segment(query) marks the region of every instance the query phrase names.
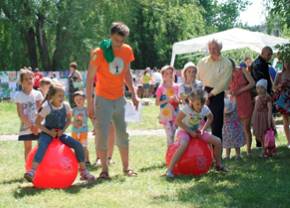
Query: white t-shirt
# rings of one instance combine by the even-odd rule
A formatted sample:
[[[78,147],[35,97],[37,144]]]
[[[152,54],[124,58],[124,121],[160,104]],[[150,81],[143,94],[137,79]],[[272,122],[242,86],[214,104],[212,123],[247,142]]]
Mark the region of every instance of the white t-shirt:
[[[181,111],[185,114],[185,116],[182,121],[185,125],[189,127],[192,131],[195,131],[199,129],[200,127],[200,122],[211,113],[210,109],[205,105],[204,105],[200,113],[194,111],[187,103],[182,109]]]
[[[201,90],[203,87],[202,82],[198,80],[194,80],[196,81],[190,86],[191,85],[187,85],[184,83],[180,84],[179,91],[179,96],[180,98],[183,94],[188,95],[194,90]]]
[[[53,106],[50,102],[50,107],[48,101],[47,100],[42,106],[42,108],[40,112],[39,113],[40,116],[44,118],[46,118],[46,117],[51,111],[51,107],[54,110],[59,110],[63,108],[63,106],[65,107],[67,114],[71,112],[71,108],[69,104],[70,103],[64,102],[63,103],[60,107],[57,107]]]
[[[152,75],[154,84],[161,83],[162,81],[162,76],[160,72],[154,72]]]
[[[43,96],[42,96],[41,92],[33,89],[30,93],[31,94],[27,94],[22,91],[18,91],[15,96],[14,98],[14,102],[21,105],[21,107],[23,110],[23,114],[28,118],[30,122],[34,123],[36,118],[37,112],[37,107],[36,103],[43,100]],[[25,124],[21,123],[20,131],[19,135],[25,135],[32,134],[31,129],[30,131],[30,126],[26,126]]]

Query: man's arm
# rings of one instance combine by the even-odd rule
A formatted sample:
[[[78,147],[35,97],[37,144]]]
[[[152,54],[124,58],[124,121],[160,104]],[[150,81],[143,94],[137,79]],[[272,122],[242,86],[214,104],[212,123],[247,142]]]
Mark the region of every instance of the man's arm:
[[[88,69],[87,74],[86,92],[87,100],[87,105],[88,115],[92,120],[94,116],[93,107],[93,96],[92,98],[93,92],[93,88],[94,80],[97,69],[96,64],[95,66],[94,62],[96,58],[96,55],[92,55],[91,58]]]
[[[134,86],[132,76],[129,65],[128,65],[125,70],[126,70],[125,79],[125,83],[129,90],[132,94],[133,95],[131,96],[136,95],[136,91]]]
[[[132,77],[130,69],[130,65],[131,64],[127,65],[125,71],[126,69],[125,79],[124,81],[126,85],[131,93],[131,97],[134,104],[136,108],[138,108],[139,100],[139,98],[137,96],[135,86],[134,86]]]

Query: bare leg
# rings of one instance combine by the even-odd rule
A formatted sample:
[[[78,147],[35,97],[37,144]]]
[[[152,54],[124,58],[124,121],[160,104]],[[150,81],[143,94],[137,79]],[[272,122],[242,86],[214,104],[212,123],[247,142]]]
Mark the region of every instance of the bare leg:
[[[257,137],[256,135],[256,140],[259,141],[260,141],[262,149],[261,157],[262,156],[263,158],[264,152],[263,150],[264,148],[263,149],[264,145],[263,138],[261,137]]]
[[[30,152],[32,148],[32,141],[30,140],[28,141],[24,141],[24,152],[25,162],[27,158],[27,157]]]
[[[242,124],[245,137],[247,146],[247,153],[248,155],[251,154],[251,150],[252,138],[251,130],[250,119],[246,118],[248,119],[241,119],[241,122]]]
[[[108,140],[108,152],[107,150],[108,154],[107,157],[110,158],[112,158],[114,147],[116,135],[115,134],[115,128],[113,124],[111,122],[110,126]],[[96,158],[99,159],[100,159],[100,156],[97,150],[96,153]]]
[[[214,157],[216,161],[216,165],[217,167],[221,167],[222,165],[221,159],[222,149],[221,140],[217,137],[213,135],[210,135],[209,139],[208,137],[208,143],[213,145],[214,146],[213,151],[214,149]]]
[[[283,115],[283,125],[285,134],[288,144],[289,146],[290,144],[290,137],[289,122],[289,117],[287,115]]]
[[[179,160],[183,154],[187,146],[188,146],[189,140],[182,140],[179,147],[178,148],[172,158],[169,165],[168,170],[168,171],[172,172],[175,165]]]
[[[164,126],[167,138],[167,145],[168,147],[172,144],[174,143],[174,139],[176,130],[176,128],[175,124],[174,124],[170,122],[166,122],[168,123],[164,124]]]
[[[79,163],[80,169],[86,169],[86,166],[84,162],[81,162]]]
[[[125,171],[129,169],[129,148],[120,147],[119,149],[122,162],[123,170]]]
[[[240,153],[240,148],[235,148],[236,154],[236,158],[239,159],[241,158]]]
[[[108,146],[108,158],[112,158],[114,148],[115,140],[115,128],[113,124],[111,124],[110,127],[109,131]]]
[[[226,148],[226,158],[229,159],[230,159],[231,149],[232,148]]]
[[[102,168],[102,172],[108,172],[108,166],[107,157],[108,151],[106,150],[99,150],[98,152],[97,150],[97,155],[99,156],[101,163]]]

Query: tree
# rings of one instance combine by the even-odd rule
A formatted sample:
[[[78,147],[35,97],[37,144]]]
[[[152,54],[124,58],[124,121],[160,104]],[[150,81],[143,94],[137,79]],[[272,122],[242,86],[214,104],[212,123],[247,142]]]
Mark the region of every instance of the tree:
[[[136,61],[135,66],[138,68],[144,68],[147,66],[161,66],[169,63],[171,56],[172,44],[177,41],[194,37],[198,35],[204,34],[205,23],[201,14],[199,6],[193,3],[188,3],[188,1],[167,1],[163,0],[155,1],[144,0],[142,1],[136,1],[138,5],[133,12],[135,21],[132,27],[132,34],[130,38],[137,50],[136,53],[140,59]]]
[[[208,26],[207,28],[207,32],[211,32],[222,31],[227,29],[232,28],[237,25],[237,19],[239,16],[240,12],[244,10],[246,6],[249,3],[248,0],[240,0],[236,1],[228,0],[221,2],[220,2],[216,0],[198,0],[198,4],[203,8],[202,14]]]
[[[128,25],[131,31],[128,41],[134,49],[136,60],[133,64],[133,68],[143,68],[147,66],[161,66],[170,62],[172,44],[177,41],[195,37],[209,32],[226,29],[233,26],[245,0],[235,2],[230,0],[220,3],[216,0],[109,0],[41,0],[23,0],[20,4],[19,0],[1,0],[0,5],[0,51],[1,55],[0,66],[13,69],[29,65],[46,70],[59,70],[66,69],[71,61],[77,61],[80,69],[86,69],[90,51],[97,46],[101,40],[108,37],[110,24],[114,21],[123,21]]]
[[[268,4],[268,8],[272,14],[277,15],[281,18],[282,22],[288,26],[286,27],[290,27],[290,1],[288,0],[265,0]]]

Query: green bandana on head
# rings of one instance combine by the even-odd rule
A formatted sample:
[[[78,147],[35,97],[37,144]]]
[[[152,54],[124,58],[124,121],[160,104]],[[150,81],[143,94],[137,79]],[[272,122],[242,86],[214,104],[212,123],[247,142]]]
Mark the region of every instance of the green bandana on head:
[[[105,58],[108,63],[111,63],[114,59],[115,57],[113,51],[112,44],[112,40],[110,39],[105,39],[100,42],[99,46],[102,50]]]

